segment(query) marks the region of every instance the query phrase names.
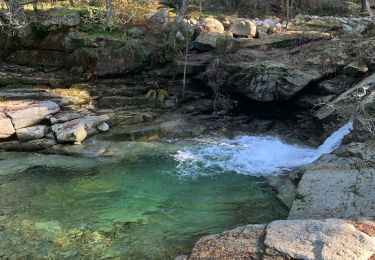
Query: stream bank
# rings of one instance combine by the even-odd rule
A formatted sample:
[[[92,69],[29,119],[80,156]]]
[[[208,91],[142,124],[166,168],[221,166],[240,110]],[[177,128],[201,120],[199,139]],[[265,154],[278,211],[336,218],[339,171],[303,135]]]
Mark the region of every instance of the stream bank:
[[[350,246],[343,251],[341,245],[332,244],[329,239],[326,245],[333,246],[343,255],[352,255],[358,259],[368,259],[374,251],[373,217],[374,217],[373,178],[371,125],[367,119],[373,115],[375,78],[373,53],[375,40],[367,29],[368,19],[299,16],[292,23],[290,30],[279,32],[276,30],[264,38],[236,38],[221,31],[220,26],[201,25],[212,31],[200,35],[191,43],[187,65],[188,83],[184,99],[181,98],[181,77],[185,63],[183,54],[176,59],[176,64],[161,64],[153,60],[160,49],[143,44],[148,40],[140,34],[129,33],[132,37],[124,39],[106,32],[82,31],[80,14],[75,13],[68,20],[44,21],[54,16],[41,16],[35,23],[47,24],[47,29],[42,26],[33,27],[39,29],[21,41],[19,46],[13,46],[2,54],[4,58],[0,66],[0,95],[2,104],[8,104],[7,102],[30,102],[32,108],[38,102],[54,102],[66,114],[60,123],[69,123],[79,128],[60,144],[48,143],[48,147],[36,146],[40,153],[70,155],[76,157],[110,158],[123,155],[125,149],[113,149],[113,142],[159,140],[224,135],[231,137],[243,134],[281,135],[285,139],[316,146],[340,126],[347,122],[355,113],[353,134],[345,140],[344,146],[332,154],[324,156],[311,165],[291,173],[287,179],[271,180],[279,193],[279,199],[291,208],[288,221],[235,230],[234,235],[224,235],[224,245],[220,236],[205,238],[196,244],[191,257],[193,259],[235,257],[235,255],[266,259],[306,258],[308,259],[330,257],[319,250],[321,240],[314,240],[308,248],[276,243],[279,237],[272,236],[272,231],[282,234],[290,234],[290,228],[305,231],[307,225],[315,228],[302,233],[299,241],[321,235],[335,239],[350,236],[355,237],[346,243],[355,245],[364,240],[362,247]],[[8,129],[0,145],[0,149],[7,151],[18,150],[25,151],[31,142],[35,142],[35,136],[47,137],[58,142],[54,124],[49,116],[56,118],[55,113],[49,113],[39,120],[46,129],[42,135],[33,135],[34,140],[23,140]],[[67,241],[75,240],[102,241],[101,246],[111,242],[93,229],[68,231],[68,235],[49,238],[56,244],[62,236]],[[73,120],[86,118],[87,116],[104,117],[106,118],[89,130],[90,126]],[[53,230],[59,235],[63,229],[59,223],[49,222],[36,225],[40,230]],[[110,131],[85,140],[83,132],[99,133],[97,127],[104,122],[109,125]],[[344,221],[319,220],[310,222],[303,219],[348,218]],[[35,227],[35,223],[23,222],[26,231]],[[246,237],[246,240],[237,241],[238,236]],[[8,110],[4,111],[6,119],[10,117]],[[123,224],[137,227],[138,223]],[[247,237],[249,232],[256,237]],[[87,65],[78,61],[89,61]],[[219,88],[221,96],[215,94]],[[68,66],[73,58],[73,66]],[[291,233],[290,239],[297,237]],[[357,219],[370,218],[364,221]],[[335,232],[324,231],[334,229]]]

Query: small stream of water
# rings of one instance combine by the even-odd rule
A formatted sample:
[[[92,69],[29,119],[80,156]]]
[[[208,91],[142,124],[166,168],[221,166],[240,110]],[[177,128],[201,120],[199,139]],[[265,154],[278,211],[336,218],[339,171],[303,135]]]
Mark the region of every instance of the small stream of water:
[[[117,257],[124,259],[171,259],[175,256],[187,253],[199,237],[252,223],[263,223],[286,217],[289,212],[276,198],[273,190],[268,186],[264,176],[277,174],[312,162],[325,153],[330,152],[339,145],[352,126],[348,123],[332,135],[323,145],[316,149],[285,143],[275,137],[264,137],[244,136],[233,139],[211,139],[160,143],[150,146],[135,143],[113,144],[116,149],[131,149],[130,155],[123,160],[109,163],[87,158],[83,159],[65,156],[29,154],[19,155],[11,154],[2,156],[0,160],[0,256],[18,259],[24,257],[35,259],[49,258],[62,259],[110,259]]]

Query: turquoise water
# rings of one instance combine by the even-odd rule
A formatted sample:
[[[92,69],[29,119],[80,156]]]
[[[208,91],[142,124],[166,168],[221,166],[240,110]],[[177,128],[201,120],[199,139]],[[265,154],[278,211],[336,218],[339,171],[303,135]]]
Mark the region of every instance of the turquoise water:
[[[27,257],[34,259],[170,259],[176,256],[189,253],[196,240],[205,235],[216,233],[250,223],[264,223],[272,220],[286,217],[288,211],[275,197],[264,178],[239,174],[216,167],[207,168],[204,172],[195,172],[198,168],[191,169],[191,175],[186,175],[187,165],[182,172],[180,162],[174,160],[177,148],[167,144],[160,144],[157,149],[145,150],[135,155],[129,160],[122,160],[110,162],[100,162],[95,159],[79,159],[65,156],[29,155],[22,157],[6,156],[0,162],[0,256],[18,258]]]
[[[305,147],[286,143],[275,137],[240,136],[233,139],[219,138],[160,143],[110,142],[91,139],[82,146],[71,147],[88,156],[95,156],[91,159],[56,155],[46,155],[27,153],[0,153],[0,258],[9,259],[172,259],[177,255],[188,254],[196,241],[204,235],[217,233],[247,224],[265,223],[287,217],[287,209],[277,200],[273,190],[268,186],[265,177],[271,175],[278,176],[292,169],[312,162],[325,153],[329,153],[339,146],[344,136],[350,132],[353,123],[349,122],[334,133],[318,148]]]

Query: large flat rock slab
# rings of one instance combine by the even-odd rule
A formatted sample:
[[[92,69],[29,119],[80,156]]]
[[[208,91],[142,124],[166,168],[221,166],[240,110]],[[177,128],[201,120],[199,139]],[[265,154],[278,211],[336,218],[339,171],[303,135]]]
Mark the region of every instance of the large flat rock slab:
[[[11,136],[15,133],[15,130],[11,121],[5,114],[5,113],[0,112],[0,139],[5,138],[7,138]]]
[[[354,143],[343,147],[333,154],[323,156],[316,162],[305,168],[303,176],[299,184],[297,197],[293,204],[292,208],[289,215],[289,219],[321,219],[335,217],[344,218],[375,217],[375,170],[372,163],[375,158],[374,153],[375,150],[372,144]]]
[[[306,220],[284,221],[275,221],[267,226],[265,244],[269,252],[278,252],[289,258],[298,259],[347,259],[366,260],[370,258],[374,252],[375,248],[375,240],[370,236],[355,229],[353,225],[343,220],[333,219],[326,220]]]
[[[204,237],[198,241],[192,252],[190,259],[260,259],[264,248],[263,240],[265,235],[265,231],[266,225],[248,225],[248,226],[236,228],[236,229],[219,234]]]
[[[0,111],[5,112],[7,116],[11,119],[15,129],[17,130],[23,128],[35,125],[47,118],[47,116],[51,115],[60,111],[59,105],[53,102],[49,101],[36,102],[28,101],[5,101],[0,103]]]
[[[252,259],[273,260],[278,259],[282,260],[293,259],[316,260],[340,260],[345,259],[368,260],[375,252],[375,242],[373,230],[375,223],[373,220],[361,221],[350,221],[339,219],[327,219],[323,220],[287,220],[275,221],[267,225],[249,225],[219,234],[207,236],[202,238],[198,241],[193,249],[189,259]]]

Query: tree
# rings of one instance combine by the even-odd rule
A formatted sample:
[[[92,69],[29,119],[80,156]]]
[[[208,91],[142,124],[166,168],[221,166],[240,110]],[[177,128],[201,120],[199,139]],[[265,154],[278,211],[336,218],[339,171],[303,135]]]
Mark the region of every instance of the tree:
[[[371,11],[371,7],[370,4],[368,0],[362,0],[362,5],[364,4],[371,19],[374,20],[374,15],[372,9]]]
[[[185,54],[184,73],[183,78],[182,95],[182,99],[185,99],[186,87],[186,79],[187,69],[188,57],[188,53],[189,47],[188,49],[189,41],[189,31],[187,27],[187,22],[185,25],[184,23],[184,19],[187,15],[188,11],[189,0],[182,0],[182,3],[179,11],[176,18],[175,23],[175,28],[174,32],[178,32],[179,28],[183,28],[182,32],[183,31],[186,31],[185,40]]]

